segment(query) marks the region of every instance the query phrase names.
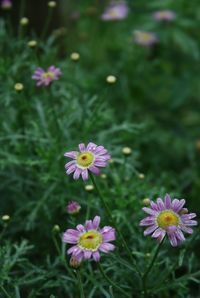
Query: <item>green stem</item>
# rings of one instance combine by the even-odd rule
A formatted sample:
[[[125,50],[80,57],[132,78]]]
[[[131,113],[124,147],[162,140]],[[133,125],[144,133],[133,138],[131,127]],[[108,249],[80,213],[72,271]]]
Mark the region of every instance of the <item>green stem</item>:
[[[47,19],[46,20],[43,31],[41,35],[41,39],[44,39],[47,33],[49,26],[50,23],[52,18],[53,12],[53,8],[49,8],[48,11]]]
[[[98,194],[105,209],[110,220],[110,221],[115,228],[118,234],[119,234],[122,241],[123,245],[130,257],[134,265],[136,271],[139,275],[141,278],[141,274],[139,268],[138,268],[134,258],[123,236],[121,232],[118,228],[113,219],[112,214],[104,198],[99,189],[95,180],[94,176],[90,173],[90,177],[95,188]]]
[[[146,284],[147,277],[153,266],[157,257],[161,247],[164,241],[165,237],[164,237],[160,243],[159,243],[157,247],[154,255],[148,267],[144,273],[142,277],[143,287],[144,293],[144,297],[148,297],[147,294],[148,294]]]
[[[112,281],[107,275],[104,271],[103,268],[100,263],[97,263],[99,270],[100,271],[102,275],[108,283],[119,291],[123,294],[123,297],[128,297],[130,298],[130,295],[126,293],[123,289]]]
[[[0,286],[1,289],[7,298],[11,298],[13,297],[9,295],[7,291],[4,287],[5,286]]]
[[[80,298],[85,298],[83,287],[83,285],[81,277],[80,271],[78,268],[76,271],[77,275],[78,285],[80,293]]]

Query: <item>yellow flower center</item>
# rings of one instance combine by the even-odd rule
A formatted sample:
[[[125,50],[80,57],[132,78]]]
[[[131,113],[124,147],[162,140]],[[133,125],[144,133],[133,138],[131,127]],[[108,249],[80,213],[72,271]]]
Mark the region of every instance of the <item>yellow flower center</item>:
[[[55,74],[54,76],[54,73],[49,71],[50,72],[44,72],[42,75],[43,78],[45,79],[50,78],[54,78]]]
[[[87,168],[92,165],[92,164],[94,160],[94,155],[90,152],[82,152],[84,153],[80,153],[77,157],[77,164],[82,168]]]
[[[139,37],[140,41],[145,42],[147,42],[151,40],[151,35],[148,33],[139,33]]]
[[[180,221],[179,217],[174,212],[170,210],[166,210],[168,211],[163,211],[159,214],[157,218],[157,222],[158,226],[164,229],[166,229],[170,226],[178,226],[178,225]]]
[[[109,14],[110,17],[117,17],[119,15],[118,10],[113,8],[113,9],[110,10],[108,14]]]
[[[95,230],[91,230],[87,232],[86,232],[80,236],[79,241],[78,239],[78,244],[80,248],[89,250],[94,251],[96,251],[101,244],[102,242],[102,235],[98,232]]]

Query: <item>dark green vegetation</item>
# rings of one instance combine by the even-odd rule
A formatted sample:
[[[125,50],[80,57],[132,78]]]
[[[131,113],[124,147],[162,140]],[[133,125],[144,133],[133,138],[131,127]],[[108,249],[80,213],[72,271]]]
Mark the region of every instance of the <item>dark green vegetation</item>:
[[[33,298],[38,297],[47,298],[79,298],[76,273],[68,264],[69,258],[65,256],[65,249],[60,241],[63,230],[100,214],[104,226],[109,224],[96,192],[86,193],[82,180],[76,181],[65,175],[64,165],[66,160],[63,156],[64,151],[75,150],[79,143],[92,141],[98,144],[103,144],[110,152],[114,161],[102,172],[107,174],[107,179],[98,178],[97,180],[108,203],[113,212],[113,216],[135,257],[141,270],[145,270],[156,244],[152,238],[143,236],[143,229],[138,226],[144,215],[141,210],[142,200],[146,197],[154,199],[168,192],[175,197],[187,199],[187,207],[192,211],[199,213],[200,178],[199,174],[200,152],[195,145],[200,136],[200,39],[199,35],[200,7],[199,1],[159,1],[129,0],[130,12],[128,19],[118,22],[102,22],[99,18],[103,6],[94,1],[79,1],[85,3],[74,5],[74,9],[80,11],[81,17],[77,20],[70,19],[69,12],[63,13],[68,28],[54,31],[42,40],[35,34],[30,22],[27,32],[22,27],[19,35],[9,16],[9,12],[4,13],[0,21],[0,97],[1,103],[0,116],[1,120],[0,137],[0,194],[1,198],[0,215],[9,214],[12,219],[7,223],[1,221],[0,248],[0,287],[0,297]],[[166,240],[156,263],[148,278],[148,285],[152,292],[152,297],[199,297],[199,235],[196,227],[196,234],[192,236],[179,248],[172,248]],[[102,256],[101,263],[109,277],[134,297],[142,297],[140,283],[129,259],[118,238],[116,250],[111,254]],[[122,297],[102,276],[94,262],[84,262],[80,269],[86,298]],[[46,68],[52,64],[62,69],[61,79],[46,88],[37,88],[31,77],[35,68],[39,66]],[[161,42],[152,49],[145,49],[133,43],[132,31],[137,29],[156,31]],[[177,19],[171,24],[158,24],[152,18],[152,12],[163,8],[173,9],[177,14]],[[80,214],[74,218],[67,215],[65,208],[68,200],[78,200],[82,207]],[[130,146],[134,152],[126,159],[121,151],[124,146]],[[81,59],[77,62],[70,61],[71,52],[79,52]],[[106,77],[111,74],[117,77],[116,84],[107,84]],[[33,39],[37,40],[38,46],[32,49],[27,46],[27,42]],[[19,82],[24,85],[24,91],[15,92],[14,85]],[[61,233],[52,233],[54,224],[60,225]],[[145,174],[144,180],[138,177],[139,172]]]

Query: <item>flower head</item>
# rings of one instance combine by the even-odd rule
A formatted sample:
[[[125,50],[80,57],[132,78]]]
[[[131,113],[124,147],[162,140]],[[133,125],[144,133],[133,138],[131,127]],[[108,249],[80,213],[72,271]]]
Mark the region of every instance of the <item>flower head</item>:
[[[136,30],[133,32],[134,36],[134,42],[138,44],[146,47],[150,47],[154,45],[154,44],[158,42],[158,38],[154,32],[148,32]]]
[[[10,0],[2,0],[1,4],[1,8],[4,10],[8,10],[12,8],[12,1]]]
[[[105,21],[121,20],[127,17],[128,13],[128,7],[125,1],[114,1],[109,4],[109,5],[101,16],[101,19]]]
[[[176,13],[174,11],[168,10],[164,10],[162,11],[156,11],[154,14],[153,12],[153,17],[156,21],[160,22],[158,21],[164,21],[168,22],[173,21],[176,17]]]
[[[66,208],[68,213],[73,215],[74,214],[80,213],[79,212],[81,208],[81,207],[78,202],[74,201],[70,201],[67,206]]]
[[[82,176],[83,180],[88,180],[88,170],[99,176],[100,172],[99,167],[106,167],[107,163],[110,158],[110,156],[107,151],[103,146],[99,146],[91,142],[86,146],[84,143],[79,144],[79,148],[80,152],[74,151],[67,152],[63,155],[66,157],[72,158],[73,160],[69,162],[65,165],[66,171],[68,175],[74,172],[73,177],[75,180],[79,179],[80,175]]]
[[[56,2],[54,1],[49,1],[48,3],[48,7],[53,8],[57,7],[56,6]]]
[[[21,24],[19,25],[26,26],[29,24],[29,19],[27,17],[23,17],[24,18],[21,18],[20,23]]]
[[[145,226],[148,228],[144,232],[145,236],[152,234],[152,238],[156,238],[160,241],[167,235],[172,246],[176,246],[185,240],[183,232],[190,234],[194,233],[191,227],[197,225],[197,221],[191,220],[197,215],[194,213],[186,213],[186,208],[183,208],[185,202],[184,198],[180,200],[176,199],[171,200],[170,194],[165,195],[165,200],[158,198],[156,203],[152,201],[150,203],[150,207],[144,207],[143,210],[149,215],[140,222],[140,226]]]
[[[100,220],[100,216],[95,216],[93,220],[87,220],[84,226],[80,224],[74,229],[69,229],[64,233],[63,238],[63,242],[68,243],[73,245],[66,253],[71,254],[75,257],[78,262],[82,261],[82,259],[88,259],[92,258],[96,261],[100,261],[100,252],[104,252],[106,253],[115,249],[115,246],[109,242],[115,240],[115,229],[109,226],[105,226],[105,227],[101,229],[99,228]]]
[[[55,67],[56,66],[50,66],[46,71],[39,67],[36,69],[32,77],[32,79],[37,81],[37,86],[48,86],[52,81],[57,80],[58,80],[61,74],[61,73],[60,69]]]
[[[37,46],[37,41],[35,40],[31,40],[26,44],[31,48],[33,48]]]

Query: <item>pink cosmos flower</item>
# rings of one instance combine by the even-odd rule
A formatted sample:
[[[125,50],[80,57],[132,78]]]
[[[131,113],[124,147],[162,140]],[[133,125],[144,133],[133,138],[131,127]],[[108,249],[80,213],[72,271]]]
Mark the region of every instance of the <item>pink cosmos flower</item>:
[[[46,71],[39,67],[36,69],[32,77],[32,79],[37,81],[37,86],[48,86],[52,81],[57,80],[58,80],[61,74],[61,73],[60,69],[55,67],[56,66],[50,66]]]
[[[153,18],[157,21],[164,21],[168,22],[173,21],[176,17],[176,13],[174,11],[168,10],[164,10],[162,11],[157,11],[154,13],[153,14]]]
[[[12,1],[10,0],[2,0],[1,4],[1,8],[5,10],[10,10],[8,9],[12,8]]]
[[[79,212],[81,208],[81,207],[78,202],[74,201],[70,201],[67,206],[66,208],[68,213],[73,215],[74,214],[80,213]]]
[[[112,1],[101,16],[101,19],[105,21],[121,20],[127,17],[128,13],[128,7],[125,1]]]
[[[166,194],[164,202],[161,198],[158,198],[156,203],[152,201],[150,203],[151,208],[145,207],[142,209],[149,215],[140,222],[140,226],[144,226],[148,228],[144,232],[145,236],[152,234],[152,238],[157,238],[159,242],[163,239],[165,235],[167,235],[172,246],[176,246],[185,240],[183,232],[190,234],[194,233],[193,232],[192,226],[197,226],[197,221],[192,219],[197,215],[194,213],[187,213],[187,209],[183,207],[186,201],[183,199],[180,200],[176,199],[171,200],[170,194]]]
[[[88,170],[92,172],[97,175],[101,174],[100,173],[99,167],[106,167],[107,163],[110,158],[110,156],[107,151],[103,146],[99,146],[91,142],[86,146],[84,143],[79,144],[79,148],[80,152],[76,151],[65,152],[64,156],[67,157],[74,159],[65,165],[66,173],[69,175],[74,172],[73,177],[75,180],[79,179],[80,175],[81,175],[83,180],[88,180]]]
[[[145,47],[150,47],[157,43],[158,42],[158,38],[156,34],[153,32],[148,32],[136,30],[133,32],[134,38],[134,42]]]
[[[106,226],[101,229],[99,228],[100,220],[100,216],[95,216],[93,220],[87,220],[84,226],[80,224],[74,229],[67,229],[63,236],[63,242],[68,243],[73,245],[69,250],[68,248],[67,254],[71,254],[75,257],[78,262],[80,262],[84,259],[94,259],[97,263],[100,259],[100,252],[107,253],[114,250],[115,246],[109,242],[116,240],[115,233],[115,229],[109,226]]]

